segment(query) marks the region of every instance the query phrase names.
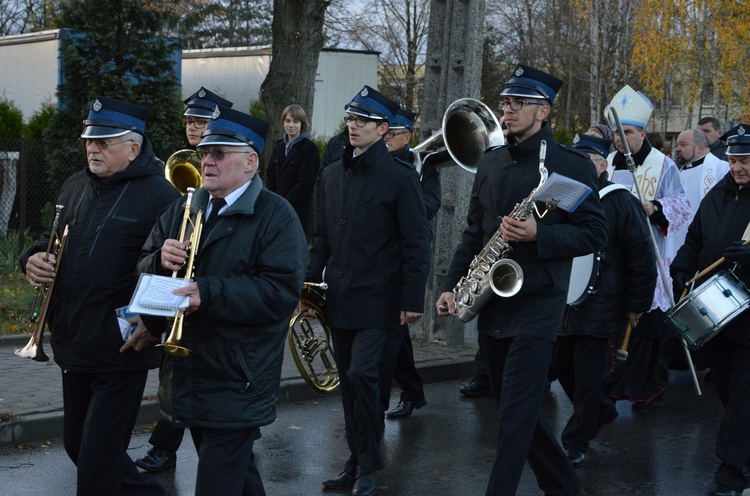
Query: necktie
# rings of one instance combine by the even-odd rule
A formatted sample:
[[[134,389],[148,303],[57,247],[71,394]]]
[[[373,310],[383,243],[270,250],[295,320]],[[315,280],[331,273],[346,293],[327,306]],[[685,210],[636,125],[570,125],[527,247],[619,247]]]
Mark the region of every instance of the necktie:
[[[214,198],[210,200],[212,208],[211,209],[210,215],[206,220],[205,224],[213,226],[218,218],[219,212],[226,204],[226,200],[223,198]]]

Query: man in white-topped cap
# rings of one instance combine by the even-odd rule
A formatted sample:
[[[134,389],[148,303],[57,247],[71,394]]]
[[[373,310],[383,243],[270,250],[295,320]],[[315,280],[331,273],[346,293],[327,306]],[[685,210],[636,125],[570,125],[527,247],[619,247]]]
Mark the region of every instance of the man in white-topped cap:
[[[668,267],[680,244],[675,235],[688,221],[690,214],[690,205],[681,182],[678,169],[674,161],[650,145],[646,137],[646,126],[653,110],[653,104],[643,94],[626,85],[615,96],[609,105],[616,110],[636,168],[635,174],[642,195],[643,205],[649,220],[663,264]],[[663,323],[664,312],[669,310],[671,301],[660,275],[657,282],[651,311],[643,315],[632,334],[628,359],[611,372],[606,379],[605,392],[614,400],[626,399],[632,402],[634,408],[646,407],[663,397],[666,385],[659,371],[658,364],[661,352],[660,340],[665,334]],[[628,170],[624,147],[619,134],[615,132],[616,151],[608,155],[609,171],[612,182],[628,185],[636,195],[632,172]]]
[[[727,270],[732,269],[735,276],[745,284],[750,284],[750,245],[743,244],[750,234],[750,135],[741,124],[728,139],[727,154],[730,170],[705,196],[688,231],[685,243],[678,251],[670,268],[674,283],[675,299],[680,297],[687,281],[698,271],[704,269],[723,257],[723,263],[695,282],[698,286],[718,274],[728,278]],[[707,494],[713,496],[741,496],[747,485],[746,475],[750,470],[750,423],[746,422],[750,414],[750,312],[745,311],[726,324],[722,331],[708,341],[700,348],[712,373],[716,390],[725,410],[718,430],[715,451],[720,463],[714,478],[715,488]],[[730,279],[721,279],[725,284]]]
[[[93,101],[80,137],[89,166],[66,179],[54,203],[63,206],[56,235],[62,235],[63,226],[69,226],[64,259],[60,260],[59,273],[54,271],[55,257],[46,257],[47,240],[33,245],[24,253],[21,262],[30,283],[34,285],[56,282],[51,298],[48,322],[55,361],[61,370],[64,411],[63,439],[67,454],[77,467],[77,494],[81,496],[122,494],[148,496],[161,496],[166,492],[158,483],[140,473],[127,451],[142,399],[149,371],[159,366],[161,353],[154,347],[164,328],[163,320],[140,316],[129,319],[138,325],[132,335],[127,334],[131,326],[117,317],[117,310],[127,306],[136,285],[135,269],[142,246],[160,212],[180,194],[164,177],[164,163],[155,156],[146,132],[147,107],[100,95]]]

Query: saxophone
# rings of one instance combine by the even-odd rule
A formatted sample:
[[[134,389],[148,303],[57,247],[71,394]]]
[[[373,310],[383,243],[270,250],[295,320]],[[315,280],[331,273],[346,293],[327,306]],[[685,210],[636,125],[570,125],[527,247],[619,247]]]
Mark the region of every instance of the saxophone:
[[[523,271],[519,264],[508,257],[513,250],[499,228],[477,256],[475,256],[470,265],[467,275],[461,278],[453,290],[457,317],[464,322],[468,322],[475,317],[491,296],[492,292],[502,297],[511,297],[518,293],[523,283]],[[536,208],[534,197],[539,189],[546,181],[548,177],[548,172],[545,166],[546,146],[546,141],[542,140],[540,147],[540,161],[539,166],[540,182],[522,202],[517,204],[509,215],[513,219],[523,221],[536,210],[541,219],[544,213],[540,214]]]

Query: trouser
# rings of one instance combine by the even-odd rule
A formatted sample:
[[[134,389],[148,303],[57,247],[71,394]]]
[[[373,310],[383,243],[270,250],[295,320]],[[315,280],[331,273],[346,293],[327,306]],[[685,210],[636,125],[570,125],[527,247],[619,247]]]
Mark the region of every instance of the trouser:
[[[182,442],[185,430],[183,427],[175,427],[169,420],[162,418],[158,422],[149,439],[149,443],[155,447],[174,452],[178,450]]]
[[[479,333],[480,346],[486,356],[489,376],[499,415],[500,425],[496,458],[486,492],[487,496],[515,496],[526,459],[536,475],[538,485],[546,495],[577,495],[581,487],[580,481],[548,423],[541,412],[541,405],[554,342],[531,336],[520,336],[498,339]]]
[[[64,428],[63,432],[65,449],[71,459],[77,466],[77,496],[122,495],[139,495],[148,496],[165,494],[165,490],[152,479],[140,473],[127,451],[142,399],[147,377],[147,371],[132,372],[117,372],[81,374],[67,372],[62,374],[64,409]]]
[[[398,332],[393,334],[393,339],[389,339],[385,345],[380,365],[380,375],[381,401],[383,410],[388,411],[392,384],[394,380],[401,390],[401,401],[418,402],[424,400],[424,393],[423,382],[416,367],[413,354],[413,347],[409,332],[408,325],[403,325]]]
[[[213,429],[202,427],[191,427],[190,432],[199,457],[196,481],[195,496],[265,496],[265,490],[255,462],[253,448],[255,440],[260,438],[260,428],[242,429]]]
[[[736,331],[729,326],[703,346],[704,355],[712,372],[714,384],[720,399],[725,407],[716,442],[716,454],[721,462],[715,476],[715,482],[742,493],[745,488],[746,482],[742,471],[747,465],[750,458],[750,397],[750,346],[726,339],[725,335]]]
[[[355,465],[364,471],[382,470],[383,462],[379,443],[382,421],[382,409],[380,401],[379,374],[379,363],[386,342],[401,330],[397,329],[370,328],[366,329],[349,329],[333,328],[332,333],[335,357],[339,372],[342,401],[345,421],[347,441],[350,451],[354,458],[347,466]]]
[[[604,372],[607,364],[609,339],[594,336],[578,335],[559,337],[556,343],[551,368],[569,399],[573,405],[573,412],[562,432],[561,438],[563,447],[584,453],[588,451],[589,443],[595,436],[600,426],[612,420],[617,414],[614,403],[603,394]]]

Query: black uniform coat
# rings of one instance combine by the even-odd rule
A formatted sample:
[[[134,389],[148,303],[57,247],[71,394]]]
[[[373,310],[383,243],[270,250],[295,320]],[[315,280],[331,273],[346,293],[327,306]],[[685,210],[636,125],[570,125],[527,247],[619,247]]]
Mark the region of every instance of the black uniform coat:
[[[678,251],[670,267],[670,272],[673,276],[679,272],[693,276],[698,271],[704,269],[722,257],[727,247],[740,240],[750,221],[750,188],[739,188],[731,173],[727,173],[705,196],[688,230],[685,243]],[[728,339],[750,345],[750,312],[745,311],[731,321],[722,333]],[[735,270],[736,276],[746,284],[750,284],[750,267],[742,266]],[[695,283],[696,288],[716,273],[733,268],[724,263]]]
[[[573,149],[559,147],[546,124],[540,131],[517,145],[510,145],[492,149],[486,152],[478,167],[469,204],[468,223],[454,257],[444,285],[444,291],[451,291],[461,278],[467,274],[470,263],[500,227],[502,216],[508,215],[539,183],[539,152],[541,139],[547,142],[546,165],[550,175],[555,172],[579,181],[592,188],[592,192],[572,214],[558,208],[551,211],[542,219],[537,218],[537,240],[532,242],[510,243],[513,250],[509,257],[519,263],[524,273],[523,286],[517,294],[508,298],[492,295],[479,314],[478,331],[496,338],[505,338],[520,335],[531,335],[554,341],[559,329],[565,308],[572,258],[602,249],[606,241],[607,224],[597,193],[598,189],[595,169],[589,157]],[[537,204],[543,212],[544,204]]]
[[[195,273],[201,300],[200,308],[185,318],[181,344],[193,352],[188,358],[167,357],[161,369],[160,399],[161,407],[177,426],[198,426],[219,429],[251,429],[274,421],[288,321],[300,297],[307,260],[307,243],[296,215],[287,201],[264,188],[257,175],[242,195],[219,216],[213,229],[206,233],[197,254]],[[141,272],[168,274],[160,265],[160,249],[167,238],[177,239],[182,220],[184,199],[179,199],[160,217],[143,249],[143,255],[138,267]],[[191,211],[205,210],[210,195],[203,188],[195,191]]]
[[[348,145],[341,161],[335,162],[323,170],[321,181],[322,201],[315,235],[311,249],[307,280],[319,282],[325,266],[325,281],[329,286],[326,292],[326,321],[333,327],[352,329],[375,328],[400,328],[400,311],[422,312],[424,307],[424,293],[429,264],[429,231],[417,174],[412,167],[397,161],[389,154],[382,138],[356,159],[352,159],[353,147]]]
[[[656,262],[644,209],[636,197],[625,188],[611,191],[601,200],[607,220],[607,243],[602,254],[593,292],[581,304],[567,309],[561,335],[580,334],[602,337],[613,337],[624,334],[628,322],[626,311],[647,312],[651,307],[657,278]],[[600,179],[600,189],[612,184],[603,173]]]
[[[284,139],[277,141],[274,146],[272,158],[265,175],[267,189],[278,194],[289,201],[297,214],[306,233],[310,230],[314,207],[314,190],[320,162],[318,149],[314,142],[308,138],[304,137],[293,144],[288,155],[284,155],[286,146]]]
[[[442,200],[442,192],[439,173],[435,167],[429,163],[423,163],[422,168],[419,174],[421,190],[430,230],[430,240],[433,236],[435,223],[434,218],[439,210]],[[396,158],[410,165],[414,163],[414,156],[408,144],[398,152],[391,154]]]
[[[48,313],[48,321],[56,364],[68,372],[84,373],[145,370],[159,366],[161,353],[152,346],[139,352],[132,350],[120,354],[123,341],[115,312],[116,308],[128,305],[137,281],[135,270],[142,246],[161,211],[180,194],[164,177],[164,163],[154,155],[149,139],[145,138],[139,156],[124,170],[102,180],[87,168],[66,179],[55,203],[63,206],[57,234],[61,236],[65,225],[70,224],[66,248],[62,256]],[[31,246],[21,258],[21,267],[25,268],[28,258],[35,253],[46,251],[47,240]],[[160,337],[164,324],[158,320],[146,323],[152,333]]]

